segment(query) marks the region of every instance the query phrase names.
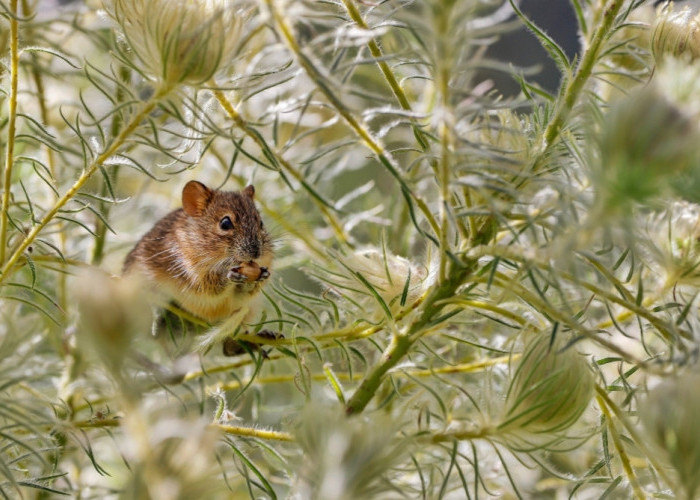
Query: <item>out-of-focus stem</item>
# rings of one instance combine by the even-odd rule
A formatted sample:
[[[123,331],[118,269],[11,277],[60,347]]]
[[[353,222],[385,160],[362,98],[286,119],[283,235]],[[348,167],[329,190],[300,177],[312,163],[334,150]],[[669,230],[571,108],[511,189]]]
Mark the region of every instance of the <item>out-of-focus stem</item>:
[[[220,424],[211,424],[211,426],[228,434],[246,437],[251,437],[268,440],[272,440],[289,442],[293,442],[294,438],[291,434],[283,432],[246,427]]]
[[[613,418],[609,411],[605,402],[599,395],[597,398],[598,405],[605,416],[607,426],[613,439],[613,443],[618,452],[618,454],[624,470],[632,486],[636,498],[643,500],[646,498],[640,486],[639,481],[631,465],[629,457],[623,445]]]
[[[438,279],[440,283],[444,282],[447,278],[446,274],[447,270],[450,248],[449,247],[449,232],[450,188],[450,130],[446,122],[449,96],[449,86],[448,82],[449,76],[444,67],[441,72],[440,81],[440,89],[442,105],[442,117],[439,129],[441,152],[438,173],[438,181],[440,189],[440,222],[441,226],[440,237],[440,258]]]
[[[487,427],[473,430],[457,431],[446,433],[441,433],[430,436],[428,436],[431,442],[436,443],[448,442],[456,440],[459,441],[481,439],[487,438],[493,434],[494,429]]]

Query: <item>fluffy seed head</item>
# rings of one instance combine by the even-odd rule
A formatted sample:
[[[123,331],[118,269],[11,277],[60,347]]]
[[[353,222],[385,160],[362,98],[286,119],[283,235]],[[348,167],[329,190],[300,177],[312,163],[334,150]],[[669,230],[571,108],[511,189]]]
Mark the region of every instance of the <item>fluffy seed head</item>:
[[[99,271],[91,271],[82,275],[76,287],[76,295],[80,313],[79,330],[80,334],[79,341],[95,351],[109,369],[115,371],[119,369],[128,350],[133,337],[150,331],[151,314],[150,298],[145,294],[143,284],[136,277],[122,278],[113,278]]]
[[[688,174],[698,158],[698,129],[694,121],[684,110],[673,103],[654,86],[636,90],[613,104],[606,117],[599,136],[600,158],[595,174],[605,206],[612,209],[626,206],[626,201],[643,202],[660,195],[673,183],[674,177]]]
[[[181,84],[196,86],[206,83],[217,73],[229,65],[239,42],[246,14],[245,6],[240,2],[233,0],[181,0],[177,1],[161,0],[112,0],[106,9],[121,27],[125,40],[143,65],[141,69],[166,86]]]
[[[325,271],[321,271],[334,288],[361,300],[370,296],[368,292],[370,288],[394,311],[400,310],[401,302],[405,297],[405,304],[409,304],[418,299],[431,283],[434,278],[427,268],[409,260],[374,247],[366,247],[341,256],[344,267],[340,272],[329,274]]]
[[[592,396],[594,383],[593,376],[584,357],[571,347],[562,350],[562,342],[556,342],[551,345],[549,336],[539,335],[531,340],[526,346],[509,387],[506,400],[506,410],[499,428],[500,431],[520,438],[526,442],[533,442],[533,437],[540,435],[549,437],[567,429],[575,423],[588,406]]]
[[[652,52],[657,63],[669,55],[686,57],[694,60],[700,56],[700,16],[693,13],[689,7],[685,6],[679,10],[675,10],[672,2],[659,7],[653,29],[651,42]]]
[[[700,468],[700,428],[697,424],[698,415],[700,415],[700,398],[697,391],[700,386],[700,374],[689,373],[672,380],[665,381],[651,390],[646,399],[640,402],[639,412],[642,424],[651,440],[662,450],[665,457],[677,473],[680,484],[685,491],[685,495],[678,494],[679,498],[695,498],[700,486],[700,476],[697,472]]]

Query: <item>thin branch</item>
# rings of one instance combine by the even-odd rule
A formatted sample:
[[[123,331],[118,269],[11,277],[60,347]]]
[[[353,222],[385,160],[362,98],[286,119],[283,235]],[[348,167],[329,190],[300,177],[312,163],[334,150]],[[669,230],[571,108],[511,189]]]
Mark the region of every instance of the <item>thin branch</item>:
[[[618,452],[618,454],[624,470],[632,486],[636,498],[643,500],[646,498],[640,486],[639,481],[631,465],[629,457],[621,441],[617,428],[604,400],[601,396],[597,396],[598,405],[606,418],[606,423],[613,439],[613,443]]]
[[[2,203],[2,208],[0,212],[0,266],[5,262],[9,216],[8,213],[11,194],[11,186],[14,157],[17,112],[19,57],[19,41],[18,0],[10,0],[10,11],[13,15],[9,16],[10,30],[10,93],[8,101],[8,136],[6,151]]]
[[[608,39],[615,20],[624,3],[624,0],[611,0],[603,7],[602,22],[591,36],[590,45],[583,55],[581,61],[573,78],[569,79],[568,84],[563,93],[558,100],[559,104],[544,133],[542,154],[538,155],[535,165],[536,168],[540,161],[544,159],[549,148],[554,144],[571,112],[576,104],[585,85],[588,81],[597,62],[604,44]]]

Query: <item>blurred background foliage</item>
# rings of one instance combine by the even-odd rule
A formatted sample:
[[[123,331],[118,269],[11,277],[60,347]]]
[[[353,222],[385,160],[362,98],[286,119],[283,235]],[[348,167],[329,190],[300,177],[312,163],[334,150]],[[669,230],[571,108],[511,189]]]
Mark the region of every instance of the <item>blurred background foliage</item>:
[[[658,6],[639,0],[577,0],[555,2],[484,0],[367,1],[127,0],[71,2],[0,0],[0,164],[3,171],[0,243],[0,495],[6,498],[458,498],[697,498],[700,439],[695,423],[698,375],[699,199],[700,17],[686,4]],[[191,178],[228,190],[254,183],[260,211],[275,240],[275,261],[253,324],[239,338],[261,348],[226,358],[218,346],[203,354],[186,352],[190,342],[177,334],[151,335],[152,309],[144,286],[119,277],[125,254],[159,218],[178,206],[181,187]],[[279,340],[253,335],[262,328],[284,334]],[[557,22],[542,30],[546,13]],[[171,322],[189,321],[174,310]]]

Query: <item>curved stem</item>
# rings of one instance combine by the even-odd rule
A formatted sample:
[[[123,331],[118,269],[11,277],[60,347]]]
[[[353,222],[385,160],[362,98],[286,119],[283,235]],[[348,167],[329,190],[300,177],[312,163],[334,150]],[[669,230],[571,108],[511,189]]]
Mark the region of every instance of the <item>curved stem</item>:
[[[0,265],[5,261],[8,225],[8,213],[11,190],[11,182],[14,159],[15,136],[16,132],[17,104],[19,60],[18,33],[18,0],[10,0],[10,11],[12,15],[9,20],[10,26],[10,90],[8,104],[8,138],[6,151],[2,202],[2,208],[0,212]]]

